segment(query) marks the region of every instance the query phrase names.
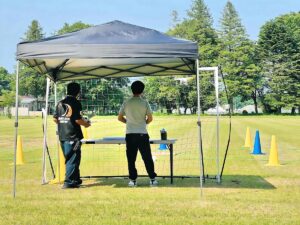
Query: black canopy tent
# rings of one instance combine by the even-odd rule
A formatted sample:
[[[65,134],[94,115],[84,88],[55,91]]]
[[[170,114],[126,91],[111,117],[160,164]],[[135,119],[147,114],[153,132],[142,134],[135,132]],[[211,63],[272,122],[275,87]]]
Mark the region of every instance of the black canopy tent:
[[[198,57],[198,50],[197,43],[172,37],[154,30],[117,21],[107,23],[78,31],[48,38],[32,42],[22,42],[18,44],[17,51],[17,59],[34,68],[42,74],[47,74],[49,78],[56,82],[59,81],[86,79],[106,77],[125,77],[136,76],[159,75],[196,75],[196,66],[195,61]]]
[[[19,61],[23,62],[48,77],[47,81],[46,96],[46,111],[47,113],[50,78],[53,82],[73,80],[79,80],[109,77],[156,76],[197,75],[198,106],[199,148],[200,159],[201,163],[200,168],[203,172],[201,129],[200,128],[200,103],[198,49],[197,43],[191,41],[175,38],[154,30],[118,21],[115,21],[77,31],[32,42],[22,42],[17,45],[17,54],[16,101],[15,142],[14,189],[13,194],[15,197],[16,171],[16,156],[18,125],[18,80]],[[44,143],[43,160],[45,160],[46,142],[47,133],[45,131],[44,136]],[[202,173],[200,170],[200,183],[202,188]],[[43,162],[43,173],[45,173],[45,162]],[[46,131],[47,125],[45,117],[44,122]]]

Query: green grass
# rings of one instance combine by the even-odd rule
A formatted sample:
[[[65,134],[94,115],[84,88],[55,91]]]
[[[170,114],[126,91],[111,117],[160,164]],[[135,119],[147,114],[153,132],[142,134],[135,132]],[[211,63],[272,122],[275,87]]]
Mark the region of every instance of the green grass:
[[[15,199],[12,198],[13,158],[14,128],[14,120],[0,117],[0,224],[179,224],[291,224],[300,224],[300,125],[300,117],[284,116],[233,117],[231,144],[226,163],[222,184],[216,184],[214,180],[207,180],[203,189],[203,195],[200,197],[199,179],[175,179],[172,186],[167,179],[159,179],[160,185],[156,188],[148,188],[148,179],[142,177],[138,181],[140,185],[136,188],[127,188],[127,179],[96,179],[84,180],[85,187],[74,190],[62,190],[59,185],[41,185],[42,160],[42,118],[21,118],[19,124],[19,133],[23,139],[23,147],[26,164],[17,167],[17,194]],[[179,139],[174,146],[174,169],[175,175],[199,175],[199,157],[197,145],[197,135],[196,116],[156,116],[154,121],[149,128],[151,138],[159,138],[159,130],[164,127],[168,132],[168,137]],[[102,175],[127,173],[124,146],[114,146],[97,145],[93,146],[83,146],[81,171],[83,175]],[[215,119],[211,117],[202,117],[205,170],[209,175],[215,175],[216,171],[215,134]],[[124,132],[124,126],[112,116],[92,118],[94,122],[88,133],[90,138],[99,138],[109,136],[122,136]],[[252,139],[254,139],[255,130],[259,129],[260,133],[262,149],[265,154],[257,156],[250,154],[251,150],[243,147],[245,135],[247,125],[251,129]],[[271,135],[276,135],[281,166],[277,167],[266,166],[268,161]],[[156,168],[159,174],[168,174],[168,155],[160,155],[157,146],[152,146],[152,150],[157,155]],[[55,127],[49,118],[48,144],[56,168],[56,147]],[[222,160],[227,139],[228,120],[225,116],[221,121],[221,131],[220,164]],[[139,157],[137,161],[139,173],[145,174],[144,167]],[[47,163],[49,180],[51,174]]]

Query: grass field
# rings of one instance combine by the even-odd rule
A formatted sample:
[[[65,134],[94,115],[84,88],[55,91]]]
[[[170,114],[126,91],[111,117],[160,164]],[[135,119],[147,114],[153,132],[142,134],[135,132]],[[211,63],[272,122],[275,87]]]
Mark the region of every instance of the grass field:
[[[41,118],[21,118],[19,124],[19,133],[23,139],[23,148],[26,164],[17,167],[17,194],[15,199],[12,198],[13,158],[14,120],[0,117],[0,224],[139,224],[176,224],[180,225],[193,224],[300,224],[300,116],[250,116],[246,117],[233,117],[231,144],[221,184],[216,184],[214,180],[207,180],[204,185],[202,197],[200,196],[199,179],[195,178],[183,179],[175,179],[173,185],[169,184],[169,179],[159,179],[160,185],[156,188],[149,188],[147,178],[140,178],[138,188],[127,188],[128,179],[84,179],[84,187],[76,190],[62,190],[60,185],[41,185],[42,163],[42,122]],[[159,130],[164,127],[168,132],[168,137],[179,139],[174,146],[174,169],[175,175],[199,175],[199,155],[197,149],[197,129],[195,116],[156,116],[154,121],[149,128],[151,138],[159,138]],[[124,146],[83,146],[81,171],[83,175],[126,174],[126,161],[124,153]],[[215,175],[215,119],[211,117],[202,117],[205,167],[206,173]],[[94,122],[89,131],[89,138],[99,138],[109,136],[122,136],[124,132],[124,126],[116,121],[116,116],[94,117]],[[256,129],[260,130],[261,144],[264,155],[252,155],[250,149],[243,148],[245,134],[247,126],[251,128],[252,140]],[[276,135],[281,166],[275,167],[265,166],[268,162],[271,135]],[[160,155],[157,146],[153,146],[153,153],[157,155],[156,167],[159,174],[168,174],[168,155]],[[56,166],[56,147],[55,127],[49,117],[48,144]],[[221,162],[223,159],[224,148],[227,140],[228,118],[223,117],[221,121]],[[145,173],[141,159],[137,159],[140,174]],[[48,166],[48,172],[50,180],[50,170]]]

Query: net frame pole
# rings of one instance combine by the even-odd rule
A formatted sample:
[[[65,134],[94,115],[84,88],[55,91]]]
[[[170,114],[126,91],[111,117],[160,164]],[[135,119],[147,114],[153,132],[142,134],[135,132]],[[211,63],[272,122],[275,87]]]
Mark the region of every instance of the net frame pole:
[[[219,157],[220,152],[219,147],[219,138],[220,140],[219,129],[220,125],[219,124],[219,82],[218,71],[218,67],[214,67],[214,71],[215,87],[216,100],[217,124],[216,123],[217,131],[217,135],[216,152],[216,160],[217,170],[217,174],[216,178],[218,183],[220,183],[220,174]]]
[[[14,146],[14,159],[13,176],[13,198],[17,197],[16,196],[16,176],[17,172],[16,169],[17,145],[18,127],[18,102],[19,84],[19,60],[17,60],[17,64],[16,79],[16,83],[15,100],[15,129]]]
[[[219,69],[218,67],[201,67],[197,69],[197,73],[200,71],[213,71],[214,73],[214,83],[215,87],[216,105],[216,126],[217,132],[216,137],[217,135],[216,146],[216,171],[217,169],[216,179],[217,183],[219,183],[221,182],[220,175],[219,157],[220,153],[219,146],[219,141],[220,137],[219,132],[220,125],[219,124],[219,77],[218,73]]]
[[[50,84],[50,80],[47,76],[46,94],[45,111],[45,115],[43,123],[44,123],[44,130],[43,145],[43,149],[42,164],[43,162],[42,169],[42,184],[46,184],[47,183],[46,170],[46,157],[47,139],[47,124],[48,106],[49,94]]]
[[[197,58],[196,62],[196,66],[197,78],[196,77],[197,85],[197,110],[198,122],[197,120],[198,128],[198,140],[199,148],[200,166],[200,193],[202,197],[203,195],[203,176],[202,178],[203,170],[203,164],[202,147],[202,143],[201,124],[200,115],[201,111],[200,98],[200,84],[199,67],[199,61]]]

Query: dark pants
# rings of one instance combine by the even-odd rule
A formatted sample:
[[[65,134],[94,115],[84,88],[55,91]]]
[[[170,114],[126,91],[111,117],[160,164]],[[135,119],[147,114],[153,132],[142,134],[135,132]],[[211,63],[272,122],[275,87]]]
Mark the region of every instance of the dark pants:
[[[140,152],[143,160],[148,174],[150,178],[150,179],[154,179],[157,175],[154,170],[154,165],[152,157],[148,134],[126,134],[126,153],[128,162],[129,178],[133,180],[135,180],[138,175],[135,165],[138,149]]]
[[[64,154],[65,160],[66,170],[65,179],[64,183],[70,185],[77,185],[80,179],[80,173],[79,169],[81,158],[81,142],[79,141],[61,141],[61,146]]]

